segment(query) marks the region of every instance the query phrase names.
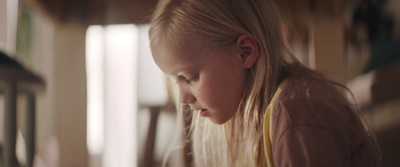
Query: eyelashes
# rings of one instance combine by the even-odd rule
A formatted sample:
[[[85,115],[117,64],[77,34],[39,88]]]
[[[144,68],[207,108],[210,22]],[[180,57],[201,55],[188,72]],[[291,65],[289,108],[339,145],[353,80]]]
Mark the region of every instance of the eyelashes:
[[[196,75],[192,77],[186,80],[191,83],[192,82],[194,82],[198,80],[199,79],[199,75]]]

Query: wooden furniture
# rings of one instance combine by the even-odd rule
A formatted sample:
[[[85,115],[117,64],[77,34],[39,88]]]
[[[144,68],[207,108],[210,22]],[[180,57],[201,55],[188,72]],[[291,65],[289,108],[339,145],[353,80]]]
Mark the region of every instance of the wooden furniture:
[[[147,135],[145,148],[144,157],[139,165],[141,167],[153,167],[157,166],[155,163],[154,151],[155,149],[157,134],[156,136],[157,130],[157,126],[160,112],[168,112],[172,113],[176,112],[176,108],[173,103],[169,103],[164,106],[149,106],[145,107],[148,108],[150,113],[150,120]],[[190,130],[191,118],[192,116],[190,111],[188,111],[183,113],[184,120],[183,124],[184,128],[182,139],[183,142],[185,142],[182,149],[183,157],[183,166],[188,167],[193,166],[192,142],[189,136],[190,134]]]
[[[25,114],[27,118],[26,121],[26,132],[25,136],[26,146],[26,167],[32,167],[35,150],[35,93],[44,87],[44,82],[41,78],[22,67],[22,66],[11,59],[7,58],[4,54],[0,52],[1,59],[0,60],[0,92],[4,97],[5,102],[4,117],[4,137],[3,154],[4,164],[0,164],[0,166],[13,167],[19,166],[16,157],[16,146],[17,124],[17,94],[25,94],[27,98],[27,109]]]
[[[150,167],[154,166],[154,153],[156,137],[157,126],[159,114],[161,112],[162,108],[163,107],[158,106],[154,106],[152,107],[148,107],[150,112],[150,119],[148,131],[147,136],[146,144],[145,148],[144,159],[142,160],[142,164],[139,165],[145,167]]]

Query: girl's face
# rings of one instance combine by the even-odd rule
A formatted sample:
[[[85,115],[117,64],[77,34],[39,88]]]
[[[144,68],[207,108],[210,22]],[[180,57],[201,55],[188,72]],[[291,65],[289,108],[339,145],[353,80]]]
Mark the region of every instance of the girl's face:
[[[206,49],[206,47],[198,47],[188,46],[183,49],[179,49],[173,46],[161,42],[153,50],[153,57],[156,63],[164,73],[175,79],[179,89],[181,103],[188,104],[194,112],[200,112],[201,115],[208,118],[213,122],[217,124],[222,124],[228,121],[236,112],[243,93],[247,73],[243,66],[243,62],[240,55],[240,50],[235,47],[228,48],[223,50],[211,49]]]

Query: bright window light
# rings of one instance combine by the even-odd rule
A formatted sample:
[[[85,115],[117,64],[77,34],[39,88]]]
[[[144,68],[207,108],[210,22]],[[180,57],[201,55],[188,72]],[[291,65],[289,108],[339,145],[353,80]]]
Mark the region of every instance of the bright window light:
[[[87,138],[88,150],[90,154],[95,155],[102,154],[104,147],[104,81],[103,74],[104,66],[104,56],[103,52],[104,44],[104,30],[102,26],[90,26],[87,32],[86,43],[86,53],[87,87],[88,94],[87,105]]]
[[[87,49],[88,107],[88,124],[87,128],[88,140],[88,150],[91,155],[102,154],[102,161],[103,167],[137,167],[137,152],[136,123],[137,101],[136,97],[137,79],[137,52],[138,30],[135,25],[129,24],[127,25],[112,25],[104,27],[98,26],[90,26],[87,33]]]

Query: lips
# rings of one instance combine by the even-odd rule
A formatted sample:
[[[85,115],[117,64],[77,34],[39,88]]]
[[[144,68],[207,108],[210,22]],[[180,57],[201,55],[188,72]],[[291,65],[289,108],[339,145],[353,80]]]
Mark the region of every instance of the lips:
[[[193,111],[197,111],[201,113],[199,114],[204,117],[205,117],[209,115],[209,113],[208,109],[194,108],[192,108]]]
[[[200,115],[204,117],[208,115],[208,113],[209,113],[207,109],[201,109],[200,111]]]

